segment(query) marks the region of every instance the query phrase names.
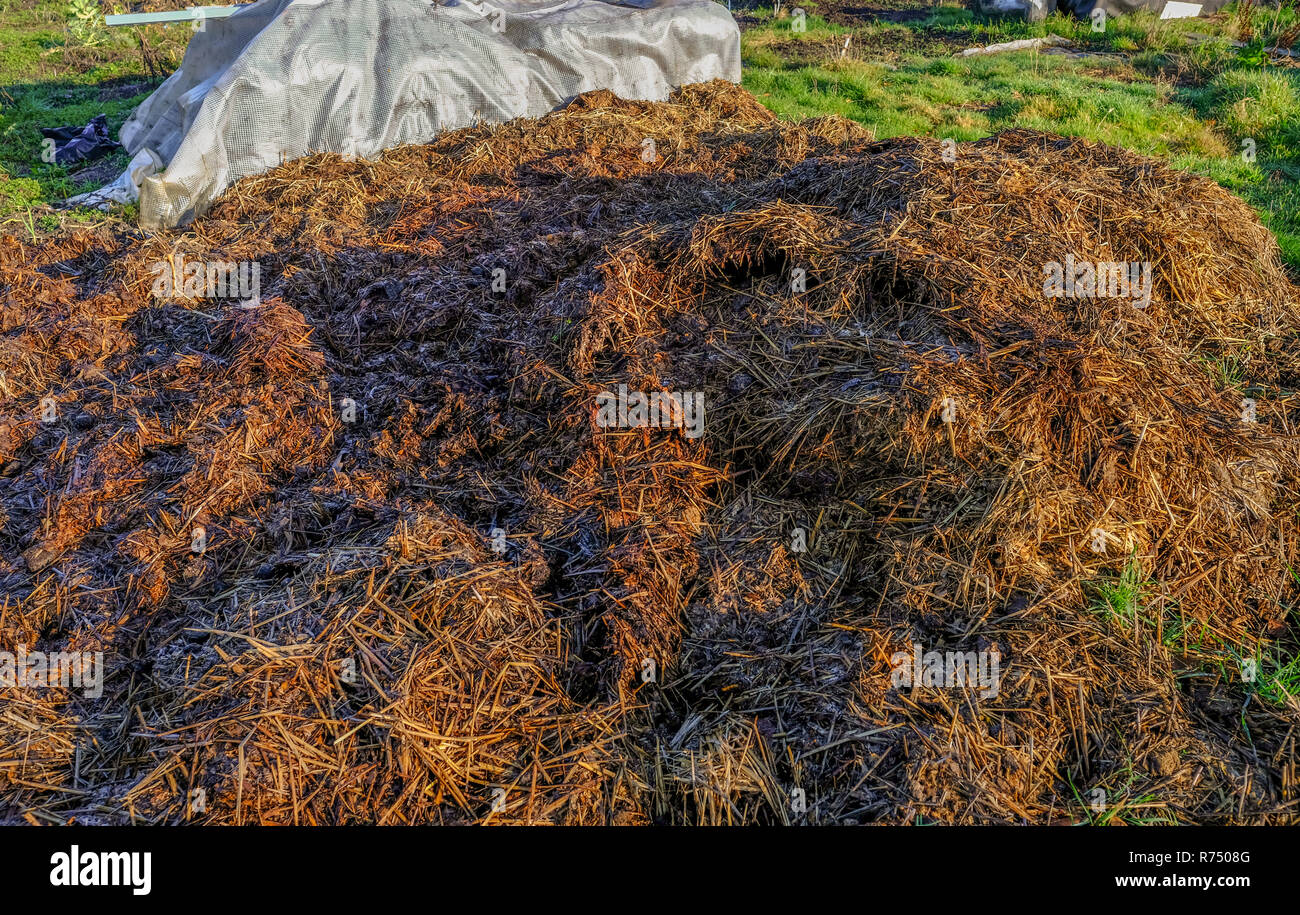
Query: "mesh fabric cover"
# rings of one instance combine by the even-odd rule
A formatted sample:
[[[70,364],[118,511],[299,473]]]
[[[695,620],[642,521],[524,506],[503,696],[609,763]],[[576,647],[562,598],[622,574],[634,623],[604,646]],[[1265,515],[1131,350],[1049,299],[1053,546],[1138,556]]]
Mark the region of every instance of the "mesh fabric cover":
[[[208,20],[192,38],[182,64],[129,118],[119,135],[129,153],[152,148],[167,165],[164,173],[145,179],[140,191],[140,224],[147,229],[177,226],[202,213],[229,184],[307,153],[329,151],[369,158],[398,144],[427,142],[440,132],[477,123],[541,116],[581,92],[604,88],[628,99],[663,100],[674,87],[717,78],[740,80],[739,32],[728,10],[711,0],[579,0],[432,4],[426,0],[263,0],[224,19]]]

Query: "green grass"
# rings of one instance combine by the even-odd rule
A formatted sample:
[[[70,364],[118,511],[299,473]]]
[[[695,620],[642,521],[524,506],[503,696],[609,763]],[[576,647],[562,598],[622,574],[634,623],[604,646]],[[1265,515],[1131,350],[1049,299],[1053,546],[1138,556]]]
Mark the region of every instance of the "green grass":
[[[1225,391],[1242,390],[1246,385],[1245,369],[1240,359],[1236,355],[1227,354],[1219,356],[1200,355],[1197,357],[1219,389]]]
[[[1188,654],[1200,654],[1206,666],[1202,670],[1216,671],[1219,678],[1226,682],[1244,681],[1248,692],[1271,704],[1286,708],[1300,700],[1300,652],[1288,656],[1279,646],[1269,650],[1242,651],[1230,646],[1223,648],[1203,622],[1195,633],[1187,628],[1174,603],[1164,606],[1165,622],[1161,641],[1166,647]],[[1135,632],[1140,623],[1154,628],[1155,622],[1148,615],[1156,584],[1146,576],[1135,554],[1129,558],[1119,573],[1087,583],[1085,588],[1090,612],[1130,632]],[[1253,676],[1246,676],[1247,670],[1253,670]]]
[[[790,118],[834,113],[870,124],[880,138],[916,133],[971,141],[1011,127],[1029,127],[1085,137],[1164,156],[1180,153],[1226,158],[1231,152],[1226,140],[1187,107],[1176,103],[1171,85],[1122,79],[1120,63],[1082,74],[1073,60],[1026,54],[1011,54],[961,60],[914,58],[893,69],[874,62],[844,60],[792,70],[752,67],[745,75],[745,85],[781,116]]]
[[[834,113],[869,125],[880,138],[915,134],[972,141],[1012,127],[1031,128],[1113,144],[1168,160],[1174,167],[1204,175],[1244,198],[1276,235],[1286,263],[1300,271],[1300,69],[1260,66],[1227,42],[1244,33],[1236,20],[1159,20],[1150,14],[1111,18],[1104,33],[1092,33],[1090,24],[1055,15],[1043,24],[978,19],[965,9],[943,6],[914,27],[916,32],[954,42],[925,55],[913,53],[909,42],[895,61],[882,51],[907,26],[880,24],[848,29],[808,16],[806,33],[793,32],[787,19],[778,19],[744,34],[745,86],[783,119]],[[1065,36],[1096,57],[1079,58],[1024,52],[969,58],[952,58],[953,49],[1050,34]],[[1254,12],[1251,34],[1266,44],[1298,19],[1291,7]],[[851,33],[861,56],[839,54],[844,36]],[[1189,41],[1188,32],[1210,34],[1210,41]]]
[[[1275,234],[1287,263],[1300,270],[1300,70],[1263,66],[1251,48],[1267,45],[1298,20],[1293,2],[1277,10],[1255,10],[1247,27],[1240,17],[1162,21],[1149,14],[1110,18],[1104,33],[1092,32],[1091,23],[1055,15],[1043,23],[981,18],[956,5],[940,5],[920,22],[838,25],[818,17],[816,0],[784,3],[780,18],[772,18],[770,5],[748,13],[760,23],[743,34],[744,84],[782,118],[834,113],[862,122],[884,138],[910,133],[972,141],[1011,127],[1028,127],[1110,143],[1166,159],[1175,167],[1209,177],[1250,202]],[[40,127],[83,123],[103,111],[113,132],[181,58],[190,34],[189,25],[107,29],[78,41],[71,0],[0,0],[0,205],[0,227],[32,232],[55,220],[47,205],[100,184],[104,172],[125,167],[125,155],[117,154],[98,175],[84,176],[40,161]],[[1028,52],[962,59],[951,57],[957,48],[1050,34],[1064,36],[1095,56],[1079,59]],[[803,31],[794,30],[791,10],[806,9]],[[1228,45],[1235,38],[1255,42],[1244,51]],[[1190,32],[1211,36],[1209,41],[1189,41]]]
[[[1151,584],[1145,576],[1136,555],[1127,560],[1119,575],[1090,582],[1088,589],[1090,610],[1108,620],[1116,622],[1126,629],[1134,629],[1139,622],[1153,623],[1141,615],[1150,593]]]
[[[0,12],[0,230],[34,231],[64,221],[87,222],[102,218],[85,209],[69,215],[51,213],[47,206],[71,195],[94,189],[124,168],[128,158],[120,152],[103,162],[103,167],[78,181],[79,166],[68,169],[41,161],[41,127],[84,124],[97,114],[106,113],[113,136],[126,118],[179,61],[191,33],[187,25],[143,29],[104,29],[92,37],[90,45],[73,37],[71,6],[44,0],[4,0]],[[141,37],[149,51],[148,61],[141,49]]]
[[[1117,821],[1132,826],[1178,825],[1177,817],[1165,808],[1165,804],[1152,793],[1135,798],[1126,798],[1113,806],[1108,808],[1092,819],[1092,825],[1101,826],[1111,825]]]
[[[962,47],[992,44],[1052,34],[1072,40],[1080,50],[1099,52],[1177,52],[1203,64],[1239,57],[1243,53],[1227,44],[1238,36],[1233,23],[1202,19],[1160,20],[1154,13],[1144,12],[1109,19],[1103,32],[1094,31],[1091,22],[1056,13],[1043,22],[1029,23],[1012,18],[981,17],[957,5],[937,5],[928,17],[912,23],[875,22],[848,26],[832,24],[815,15],[816,4],[802,1],[786,5],[781,18],[771,19],[768,7],[752,11],[762,23],[746,32],[743,40],[748,47],[770,44],[773,40],[821,40],[830,35],[854,34],[857,42],[871,47],[873,39],[909,29],[941,40],[960,41]],[[1294,9],[1288,6],[1279,11],[1256,11],[1253,18],[1255,32],[1268,47],[1297,17]],[[806,32],[796,33],[793,19],[786,14],[793,5],[811,11],[805,18]],[[1207,42],[1189,40],[1189,33],[1210,38]]]
[[[1213,78],[1205,91],[1216,119],[1235,136],[1254,137],[1260,142],[1287,152],[1295,152],[1300,143],[1300,78],[1292,70],[1236,69],[1226,71]]]
[[[1153,793],[1132,798],[1132,790],[1140,779],[1130,759],[1116,776],[1123,775],[1122,788],[1112,790],[1099,785],[1090,788],[1087,798],[1082,794],[1070,776],[1066,775],[1066,782],[1081,810],[1086,825],[1103,826],[1119,823],[1126,825],[1177,825],[1177,818]],[[1092,792],[1099,789],[1105,792],[1105,801],[1101,810],[1095,809],[1092,803]]]
[[[1249,691],[1264,701],[1280,707],[1295,705],[1300,701],[1300,652],[1289,658],[1276,651],[1272,653],[1262,652],[1252,658],[1255,672],[1254,682],[1247,684]]]

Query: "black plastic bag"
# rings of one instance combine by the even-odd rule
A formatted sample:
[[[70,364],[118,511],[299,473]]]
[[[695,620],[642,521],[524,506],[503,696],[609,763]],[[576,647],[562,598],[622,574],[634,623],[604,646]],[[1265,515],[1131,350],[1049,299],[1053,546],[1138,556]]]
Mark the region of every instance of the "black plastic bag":
[[[101,158],[120,148],[120,144],[110,138],[107,125],[107,115],[99,114],[83,127],[71,127],[41,128],[41,133],[45,139],[54,141],[54,163],[67,167]]]

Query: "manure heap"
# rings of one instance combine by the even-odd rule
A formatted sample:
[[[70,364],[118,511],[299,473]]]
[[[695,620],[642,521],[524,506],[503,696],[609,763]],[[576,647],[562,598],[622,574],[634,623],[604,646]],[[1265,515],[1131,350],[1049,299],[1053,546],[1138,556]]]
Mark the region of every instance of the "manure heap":
[[[0,821],[98,823],[820,823],[1295,822],[1297,488],[1297,292],[1255,213],[1217,185],[1123,150],[1021,130],[955,148],[930,139],[882,140],[838,117],[780,123],[741,88],[721,83],[686,87],[661,104],[590,93],[545,118],[464,130],[366,162],[319,154],[238,183],[187,230],[150,236],[107,226],[37,240],[0,237],[0,650],[103,653],[103,688],[0,686]],[[259,302],[156,293],[162,264],[258,264]],[[1079,265],[1128,265],[1146,295],[1097,295]]]

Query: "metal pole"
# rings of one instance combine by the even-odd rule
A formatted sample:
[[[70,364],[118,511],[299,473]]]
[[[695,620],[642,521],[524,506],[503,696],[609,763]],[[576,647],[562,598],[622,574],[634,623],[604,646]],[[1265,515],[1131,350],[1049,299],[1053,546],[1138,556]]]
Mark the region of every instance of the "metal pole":
[[[125,26],[157,23],[193,21],[197,19],[213,19],[229,17],[239,10],[251,4],[193,7],[187,9],[161,12],[106,15],[104,20],[108,26]]]

